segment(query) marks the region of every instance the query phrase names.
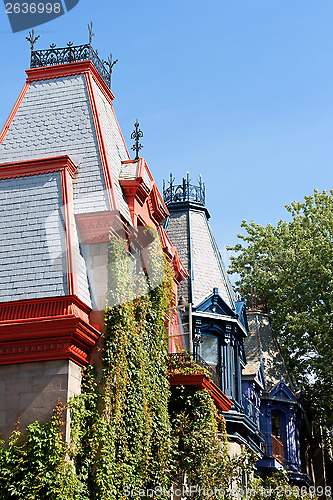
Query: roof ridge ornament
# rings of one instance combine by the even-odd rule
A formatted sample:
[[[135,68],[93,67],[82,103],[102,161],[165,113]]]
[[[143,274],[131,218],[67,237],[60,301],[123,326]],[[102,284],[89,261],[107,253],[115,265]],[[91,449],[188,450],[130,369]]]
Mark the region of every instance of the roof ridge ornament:
[[[131,139],[135,140],[135,144],[133,145],[131,149],[136,152],[136,156],[135,156],[134,160],[138,160],[139,158],[139,152],[143,147],[141,143],[139,143],[140,138],[142,138],[144,134],[143,133],[140,129],[138,120],[136,118],[136,121],[134,125],[135,129],[134,130],[131,134]]]
[[[29,37],[26,37],[26,40],[30,43],[31,53],[34,49],[34,45],[36,42],[40,37],[40,35],[35,36],[34,34],[34,30],[33,28],[31,32],[29,32]]]
[[[93,24],[91,21],[89,25],[88,23],[89,40],[89,46],[91,46],[92,42],[92,38],[96,35],[93,32]]]
[[[111,87],[112,75],[113,67],[118,61],[118,59],[117,59],[113,61],[112,53],[111,52],[107,60],[102,62],[105,63],[103,64],[109,68],[110,78],[110,89]]]

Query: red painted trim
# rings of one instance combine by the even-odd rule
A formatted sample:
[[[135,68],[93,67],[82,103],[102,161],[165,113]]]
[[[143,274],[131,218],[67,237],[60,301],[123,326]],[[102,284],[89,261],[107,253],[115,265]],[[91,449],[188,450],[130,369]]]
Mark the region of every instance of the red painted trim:
[[[19,301],[7,303],[0,303],[0,365],[21,362],[57,359],[71,359],[82,366],[88,364],[89,354],[100,336],[100,332],[88,322],[91,309],[75,296],[60,297]]]
[[[82,243],[87,244],[105,242],[110,241],[110,234],[117,235],[122,231],[126,234],[126,227],[119,215],[119,211],[103,211],[101,212],[97,212],[85,214],[77,214],[75,218],[80,235]]]
[[[61,359],[71,359],[80,365],[84,365],[88,364],[88,357],[91,350],[99,338],[100,334],[95,328],[74,316],[66,316],[68,317],[48,318],[40,318],[32,320],[23,320],[1,323],[0,326],[0,364],[8,364],[20,362],[27,362],[40,360]]]
[[[17,111],[21,104],[26,94],[30,84],[29,82],[26,82],[8,118],[0,134],[0,144],[1,144],[10,127],[11,124],[15,116]]]
[[[136,223],[138,216],[144,221],[145,225],[152,225],[157,228],[162,221],[169,215],[167,208],[159,192],[155,182],[149,170],[146,162],[143,157],[138,160],[124,160],[121,164],[133,166],[133,170],[130,178],[120,179],[119,181],[126,198],[134,225]],[[148,187],[144,181],[147,172],[148,178]]]
[[[26,73],[28,77],[26,82],[39,81],[70,76],[89,73],[93,76],[96,82],[100,86],[111,101],[114,99],[114,95],[104,81],[90,59],[85,61],[75,62],[71,63],[49,66],[27,69]]]
[[[122,164],[137,163],[138,161],[139,160],[129,159],[127,160],[122,160],[121,162]]]
[[[75,223],[73,210],[72,189],[71,181],[66,168],[61,171],[61,179],[63,202],[63,208],[66,252],[67,274],[68,295],[77,295],[78,291],[75,258],[75,246],[74,225]]]
[[[125,195],[126,199],[134,198],[140,203],[141,207],[149,195],[150,191],[148,187],[144,184],[143,179],[139,177],[135,179],[120,179],[119,181]]]
[[[214,384],[210,379],[203,374],[170,374],[169,381],[171,386],[180,386],[178,385],[190,386],[198,390],[206,389],[211,395],[217,407],[221,411],[229,411],[233,404],[231,400],[221,391],[219,387]]]
[[[4,322],[15,321],[23,319],[27,319],[44,318],[61,316],[75,316],[88,323],[89,321],[89,313],[91,312],[91,308],[75,296],[62,296],[49,298],[24,300],[9,302],[4,302],[0,303],[0,325]]]
[[[110,91],[109,87],[105,84],[104,80],[99,76],[99,72],[98,74],[99,78],[96,78],[96,74],[92,72],[92,76],[94,81],[98,87],[101,92],[102,92],[104,96],[111,106],[113,106],[113,102],[114,96]]]
[[[85,76],[86,84],[92,112],[100,155],[105,181],[107,193],[111,210],[119,210],[118,200],[117,199],[112,177],[112,173],[108,155],[107,148],[104,136],[100,117],[98,109],[97,100],[93,88],[91,74],[86,72]]]
[[[137,177],[141,177],[142,178],[144,174],[145,166],[145,162],[143,158],[139,158],[137,168]]]
[[[61,156],[53,157],[23,161],[1,164],[0,167],[0,180],[10,178],[14,178],[42,174],[59,171],[66,170],[71,177],[73,177],[77,167],[76,166],[68,155],[63,155]]]
[[[92,67],[91,74],[95,82],[105,97],[111,105],[112,106],[113,105],[113,101],[115,97],[114,95],[103,79],[100,75],[98,71],[93,64]]]

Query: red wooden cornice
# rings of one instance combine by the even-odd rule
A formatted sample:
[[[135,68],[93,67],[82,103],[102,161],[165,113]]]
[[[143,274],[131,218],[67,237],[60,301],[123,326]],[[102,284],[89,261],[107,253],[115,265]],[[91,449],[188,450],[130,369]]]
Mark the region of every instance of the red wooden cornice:
[[[4,302],[0,303],[0,324],[4,322],[21,320],[22,319],[49,318],[60,317],[72,315],[81,318],[84,322],[89,322],[89,315],[91,308],[89,307],[76,296],[62,296],[57,297],[38,299],[30,299],[8,302]]]
[[[165,204],[157,187],[155,181],[154,184],[152,188],[151,193],[149,208],[150,208],[152,217],[156,220],[159,225],[168,215],[169,217],[169,212]]]
[[[82,366],[89,363],[89,354],[100,336],[99,330],[89,323],[89,308],[75,296],[67,296],[48,299],[39,299],[19,301],[0,304],[0,365],[22,362],[41,361],[59,359],[70,359]]]
[[[111,102],[115,97],[100,75],[91,60],[87,60],[85,61],[73,62],[64,64],[26,69],[27,78],[27,82],[45,80],[63,77],[81,74],[90,73],[98,85]]]
[[[198,373],[196,374],[169,374],[169,381],[171,386],[180,386],[178,385],[190,386],[198,390],[206,389],[211,395],[214,401],[216,406],[219,411],[229,411],[233,404],[231,400],[221,391],[219,387],[214,384],[207,376],[203,374]]]
[[[68,155],[60,156],[29,160],[0,164],[0,180],[9,178],[13,178],[36,175],[59,171],[67,170],[68,174],[73,178],[75,172],[77,167],[76,166]]]
[[[110,240],[110,235],[116,235],[123,234],[124,237],[127,233],[127,228],[118,211],[104,211],[100,212],[97,212],[81,214],[77,214],[75,217],[82,243],[87,244],[106,242]]]
[[[122,188],[130,209],[133,205],[132,200],[136,199],[139,203],[142,206],[146,200],[149,194],[150,190],[144,183],[142,178],[137,178],[135,179],[120,179],[119,181]]]

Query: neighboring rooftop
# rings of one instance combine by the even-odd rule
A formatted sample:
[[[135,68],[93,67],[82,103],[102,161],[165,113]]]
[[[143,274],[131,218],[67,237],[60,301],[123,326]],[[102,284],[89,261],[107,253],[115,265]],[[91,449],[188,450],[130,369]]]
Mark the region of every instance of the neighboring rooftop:
[[[278,344],[277,340],[271,327],[268,315],[258,311],[247,311],[249,330],[248,336],[244,340],[244,345],[247,363],[243,371],[243,375],[255,376],[258,372],[261,362],[264,363],[265,378],[268,391],[274,386],[283,378],[285,382],[291,390],[295,390]]]
[[[163,197],[170,214],[165,226],[166,231],[171,241],[177,248],[181,259],[188,271],[190,278],[180,284],[180,294],[186,302],[192,302],[196,307],[212,294],[214,288],[217,288],[221,297],[231,310],[235,310],[235,296],[224,267],[222,259],[208,220],[210,216],[205,205],[205,185],[200,175],[197,184],[192,184],[189,172],[180,184],[176,184],[172,174],[168,182],[168,188],[164,182],[163,189]]]
[[[171,172],[169,182],[168,180],[169,187],[166,187],[165,181],[163,181],[163,197],[166,204],[176,203],[181,202],[194,202],[204,206],[205,204],[205,186],[200,174],[198,181],[198,185],[190,184],[190,176],[188,171],[184,178],[182,184],[174,184],[173,174]]]

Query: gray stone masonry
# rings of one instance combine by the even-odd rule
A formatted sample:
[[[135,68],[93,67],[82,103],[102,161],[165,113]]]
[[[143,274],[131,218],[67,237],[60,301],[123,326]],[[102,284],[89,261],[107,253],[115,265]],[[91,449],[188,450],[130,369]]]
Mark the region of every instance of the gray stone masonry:
[[[47,422],[51,416],[58,399],[64,404],[74,395],[80,393],[81,381],[81,368],[70,360],[56,360],[25,363],[20,363],[0,366],[0,438],[6,440],[15,427],[16,422],[20,417],[20,430],[22,431],[31,423],[37,420],[43,423]],[[63,437],[68,441],[70,436],[70,422],[68,409],[65,415],[66,426]]]

